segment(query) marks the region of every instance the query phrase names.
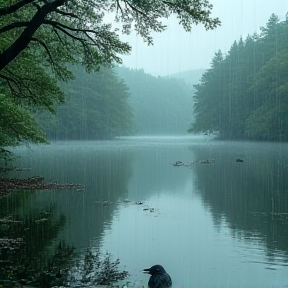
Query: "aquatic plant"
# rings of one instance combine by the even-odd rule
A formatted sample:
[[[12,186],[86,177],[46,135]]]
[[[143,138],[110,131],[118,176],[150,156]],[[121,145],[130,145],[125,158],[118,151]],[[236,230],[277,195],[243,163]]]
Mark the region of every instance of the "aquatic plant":
[[[104,256],[98,251],[94,253],[92,252],[91,248],[88,248],[84,256],[84,259],[77,261],[76,265],[71,269],[67,278],[68,282],[68,286],[73,287],[89,287],[97,285],[108,285],[110,286],[124,279],[130,274],[126,271],[119,271],[119,266],[120,262],[118,258],[115,261],[111,260],[111,254],[107,252]]]
[[[40,269],[23,263],[17,265],[13,265],[12,262],[5,267],[1,267],[0,280],[0,287],[10,287],[19,284],[31,287],[35,287],[48,288],[57,286],[66,287],[90,287],[98,285],[108,285],[110,286],[124,279],[128,276],[128,271],[120,271],[118,267],[120,263],[119,259],[115,260],[116,261],[111,260],[111,254],[107,252],[104,256],[99,252],[93,253],[89,247],[82,258],[76,256],[74,247],[67,244],[63,241],[60,241],[56,248],[54,253],[48,260],[45,265],[45,268]]]

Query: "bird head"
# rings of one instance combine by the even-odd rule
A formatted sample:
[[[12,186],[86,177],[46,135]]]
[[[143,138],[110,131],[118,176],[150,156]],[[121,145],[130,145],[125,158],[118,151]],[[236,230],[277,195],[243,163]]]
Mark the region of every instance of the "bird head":
[[[160,273],[164,273],[166,272],[164,268],[160,265],[155,265],[151,267],[152,268],[143,269],[143,273],[148,273],[146,274],[154,275]]]

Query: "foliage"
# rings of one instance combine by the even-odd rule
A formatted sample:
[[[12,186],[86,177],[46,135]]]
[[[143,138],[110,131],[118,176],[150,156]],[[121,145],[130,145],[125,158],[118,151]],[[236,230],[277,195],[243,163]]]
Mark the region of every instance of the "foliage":
[[[23,217],[17,214],[24,210],[26,201],[34,194],[25,194],[21,191],[15,198],[17,203],[13,203],[14,212],[13,216],[6,214],[7,206],[11,205],[12,198],[0,198],[0,205],[1,209],[0,220],[0,251],[1,257],[0,280],[11,284],[19,281],[31,284],[36,282],[39,288],[39,280],[48,279],[45,275],[50,273],[52,268],[46,260],[47,247],[56,236],[60,230],[64,227],[66,220],[63,215],[55,219],[51,213],[45,213],[36,209]],[[67,254],[64,255],[65,262],[69,259]],[[61,246],[65,248],[68,253],[67,247]]]
[[[0,15],[1,19],[0,30],[1,39],[0,46],[0,93],[4,95],[10,105],[15,104],[21,115],[21,122],[25,130],[21,134],[18,122],[16,129],[8,129],[0,123],[1,130],[0,139],[0,145],[19,145],[21,141],[44,142],[43,132],[37,130],[33,118],[29,113],[30,110],[48,109],[52,113],[58,104],[64,101],[64,95],[57,84],[73,79],[73,74],[70,68],[72,64],[84,66],[87,72],[99,70],[100,66],[111,66],[121,62],[120,55],[129,53],[131,48],[128,44],[120,41],[118,28],[113,29],[111,24],[104,23],[104,16],[112,16],[117,23],[122,27],[122,32],[128,34],[134,29],[149,44],[153,43],[151,32],[161,32],[166,28],[161,21],[174,14],[186,31],[190,31],[194,24],[203,24],[206,29],[213,29],[220,24],[219,18],[211,18],[212,5],[206,0],[156,1],[121,1],[115,0],[103,1],[85,0],[87,1],[69,0],[9,0],[0,2]],[[5,122],[11,124],[15,119],[14,114],[6,111]],[[0,106],[1,112],[8,104],[1,101]],[[32,127],[29,134],[27,128]],[[106,120],[102,117],[100,123]]]
[[[56,115],[52,115],[41,113],[37,113],[37,118],[40,125],[47,134],[48,139],[105,139],[120,135],[126,135],[131,133],[133,128],[133,114],[128,102],[128,98],[129,94],[127,85],[116,75],[112,69],[102,68],[99,72],[87,74],[82,67],[77,66],[72,68],[76,78],[68,83],[63,83],[61,86],[66,95],[66,103],[59,106],[56,111]]]
[[[0,94],[0,146],[15,146],[24,141],[28,140],[37,143],[45,142],[45,138],[43,133],[38,128],[35,120],[29,111],[23,107],[17,104],[10,99],[6,97],[2,94]]]
[[[175,14],[183,28],[189,32],[194,24],[203,23],[206,29],[213,29],[220,24],[219,18],[210,18],[212,6],[207,0],[157,1],[98,1],[56,0],[52,1],[40,0],[14,0],[10,1],[1,1],[0,14],[1,20],[0,33],[4,39],[0,46],[0,71],[20,56],[23,50],[38,60],[42,67],[49,67],[57,79],[65,80],[70,79],[71,75],[66,63],[78,63],[84,65],[87,70],[98,69],[101,64],[109,65],[122,62],[118,55],[128,53],[131,48],[128,44],[120,41],[117,29],[112,30],[112,25],[103,23],[103,19],[106,14],[114,15],[114,21],[122,23],[122,32],[128,34],[134,29],[150,44],[152,43],[151,31],[162,32],[166,27],[162,24],[161,20]]]
[[[0,33],[9,35],[0,55],[0,70],[8,64],[32,43],[40,46],[45,50],[48,63],[52,65],[56,73],[60,72],[59,69],[65,60],[81,62],[90,68],[101,63],[110,63],[121,61],[117,55],[129,52],[130,48],[127,44],[120,41],[116,30],[111,31],[111,25],[103,24],[103,18],[105,14],[114,15],[114,21],[122,23],[122,32],[128,34],[134,29],[139,34],[150,44],[152,43],[151,31],[161,32],[166,28],[161,22],[163,18],[167,18],[174,14],[186,31],[190,31],[193,25],[201,23],[208,29],[213,29],[220,24],[219,18],[210,18],[212,6],[207,0],[155,1],[119,1],[115,0],[99,1],[56,0],[52,1],[38,0],[14,0],[10,1],[1,1],[0,14],[4,21],[0,29]],[[44,38],[38,36],[45,36]]]
[[[78,261],[76,266],[73,267],[70,271],[67,279],[70,284],[75,287],[89,287],[97,285],[111,285],[116,283],[121,280],[123,280],[129,275],[127,271],[118,271],[120,262],[118,258],[115,262],[111,260],[111,255],[107,252],[104,256],[100,254],[100,252],[93,253],[89,247],[86,251],[83,261]]]
[[[4,148],[0,147],[0,172],[5,171],[5,169],[9,169],[8,164],[10,162],[16,159],[15,158],[15,157],[12,152]],[[1,167],[4,165],[5,168]]]
[[[0,253],[1,257],[0,278],[0,286],[9,287],[15,286],[18,282],[19,284],[31,287],[49,287],[66,285],[71,286],[85,287],[93,285],[110,285],[126,278],[128,275],[128,271],[119,271],[120,260],[111,261],[111,255],[107,252],[103,257],[100,253],[92,254],[91,249],[87,249],[83,258],[79,258],[76,253],[74,247],[69,245],[65,241],[60,241],[53,251],[48,252],[47,248],[66,222],[62,215],[58,220],[54,220],[51,213],[43,215],[43,212],[35,211],[36,213],[31,219],[18,217],[7,216],[3,217],[3,212],[0,216]]]
[[[260,35],[255,34],[246,38],[233,43],[227,55],[223,55],[221,51],[217,52],[212,60],[211,68],[203,74],[199,85],[195,86],[196,90],[194,104],[195,120],[192,124],[190,131],[197,132],[209,130],[219,130],[222,138],[237,139],[282,140],[288,140],[288,87],[287,83],[288,63],[288,21],[279,22],[279,18],[273,13],[266,26],[262,27]]]
[[[192,91],[184,81],[170,77],[156,77],[146,73],[142,70],[131,69],[122,67],[117,68],[118,75],[124,79],[130,89],[131,93],[129,100],[134,112],[135,120],[136,132],[143,134],[147,134],[151,135],[160,134],[182,134],[186,133],[191,119],[192,97]]]
[[[245,133],[248,135],[255,135],[259,138],[263,137],[264,139],[269,137],[270,129],[271,131],[271,126],[273,122],[273,118],[275,117],[277,113],[276,109],[270,106],[266,105],[262,105],[257,109],[251,112],[251,113],[247,119],[246,118],[246,123],[245,127],[246,127]]]
[[[194,89],[193,86],[199,83],[200,79],[202,75],[205,71],[205,69],[192,69],[190,70],[184,71],[169,75],[169,77],[175,78],[178,79],[182,79],[190,86],[194,93]]]

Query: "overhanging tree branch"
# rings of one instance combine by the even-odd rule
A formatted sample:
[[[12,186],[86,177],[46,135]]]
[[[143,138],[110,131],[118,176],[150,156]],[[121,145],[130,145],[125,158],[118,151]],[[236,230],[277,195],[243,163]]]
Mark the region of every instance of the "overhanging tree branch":
[[[37,38],[33,37],[32,36],[31,41],[38,42],[43,48],[44,46],[44,48],[48,55],[51,63],[53,66],[54,68],[55,64],[53,60],[53,58],[46,44],[41,40]]]
[[[57,30],[54,26],[52,30],[56,35],[61,44],[65,44],[64,43]]]
[[[121,10],[121,14],[123,14],[123,11],[121,6],[119,0],[116,0],[117,6],[117,13],[119,8],[120,12]]]
[[[79,32],[88,32],[96,34],[94,33],[97,33],[93,30],[87,29],[74,28],[66,25],[62,23],[50,20],[46,20],[42,22],[44,23],[42,24],[49,24],[56,28],[57,28],[61,27],[72,31]]]
[[[6,82],[9,88],[11,93],[14,98],[15,101],[20,95],[21,97],[21,85],[17,79],[13,79],[15,78],[12,76],[13,78],[6,76],[8,75],[0,74],[0,78],[4,79]],[[18,91],[15,91],[17,90],[13,87],[16,87]],[[13,83],[14,85],[11,84]]]
[[[3,74],[0,74],[0,78],[1,78],[9,82],[13,82],[16,86],[17,84],[16,80],[7,76]]]
[[[135,6],[131,5],[132,4],[128,1],[125,1],[125,3],[127,3],[130,8],[134,11],[140,14],[145,17],[147,17],[147,15],[143,12],[136,8]]]
[[[16,57],[22,51],[27,47],[33,35],[36,31],[42,24],[46,16],[50,13],[56,10],[57,8],[65,3],[65,0],[56,0],[52,2],[44,5],[35,13],[35,14],[31,20],[28,25],[14,43],[5,50],[0,54],[0,71]],[[25,0],[21,1],[22,2]]]
[[[87,33],[93,33],[91,34],[97,35],[97,31],[89,29],[83,29],[70,27],[61,23],[54,21],[50,20],[46,20],[42,23],[45,24],[52,25],[56,33],[57,29],[58,29],[70,37],[72,37],[72,34],[65,30],[66,29],[75,32],[83,32],[86,36],[87,38],[91,40],[90,44],[98,45],[97,44],[96,39],[94,39]],[[82,41],[87,41],[87,39],[79,38],[75,36],[73,36],[75,40],[81,41],[80,39],[84,40]]]
[[[30,22],[14,22],[16,23],[12,23],[1,28],[0,29],[0,34],[16,28],[25,27],[27,27],[29,23]]]
[[[0,8],[0,16],[4,16],[15,12],[24,6],[34,1],[35,0],[21,0],[12,5],[6,7]]]
[[[0,70],[1,89],[4,93],[1,97],[10,101],[12,106],[28,108],[39,107],[52,111],[57,103],[64,102],[64,93],[58,85],[59,81],[66,81],[73,78],[72,64],[78,64],[83,65],[87,71],[95,71],[102,65],[111,66],[115,63],[121,63],[120,55],[130,53],[131,45],[120,40],[118,29],[113,29],[112,24],[105,23],[107,13],[115,16],[114,20],[122,25],[122,31],[127,34],[134,30],[149,44],[153,42],[152,32],[162,32],[166,27],[162,24],[162,20],[174,15],[179,19],[179,22],[187,32],[194,24],[202,23],[208,29],[213,29],[220,24],[218,18],[210,18],[211,6],[207,0],[159,0],[155,1],[127,0],[108,0],[104,1],[86,0],[0,0],[0,37]],[[22,135],[35,142],[43,141],[43,137],[38,135],[34,124],[29,123],[29,111],[23,121],[23,126],[26,130],[32,128],[34,135]],[[13,129],[7,129],[12,136],[0,144],[20,143],[13,135]],[[11,118],[7,113],[7,123],[11,122],[12,126],[21,113]]]
[[[67,16],[68,17],[80,19],[78,16],[73,13],[65,12],[61,10],[57,9],[56,8],[55,12],[62,15],[63,16]]]
[[[84,42],[87,40],[79,37],[75,37],[77,36],[73,35],[67,31],[59,25],[56,25],[53,27],[59,30],[68,36],[75,40],[82,42],[84,41]]]
[[[120,41],[117,37],[116,31],[111,32],[111,25],[104,25],[101,23],[105,12],[118,12],[121,17],[116,16],[115,20],[123,22],[123,32],[129,34],[134,29],[138,32],[149,45],[153,43],[152,31],[161,32],[167,27],[161,23],[161,18],[167,18],[172,14],[176,14],[185,30],[190,31],[192,25],[200,23],[204,24],[206,29],[213,29],[220,24],[219,18],[210,18],[210,11],[212,7],[207,0],[188,0],[176,1],[172,0],[146,1],[113,0],[101,1],[87,0],[83,1],[73,0],[16,0],[15,4],[0,9],[0,16],[15,12],[22,7],[27,6],[23,11],[24,21],[26,16],[34,13],[31,19],[23,31],[9,47],[5,47],[0,54],[0,71],[14,59],[18,56],[20,52],[26,48],[34,34],[42,24],[50,24],[59,41],[56,40],[55,44],[63,43],[77,49],[73,40],[80,41],[82,45],[93,46],[100,46],[98,42],[102,40],[108,43],[108,51],[101,51],[103,62],[116,60],[116,53],[124,54],[130,51],[129,45]],[[6,26],[0,28],[0,33],[20,26],[21,24],[11,23]],[[46,43],[45,32],[40,30],[45,39],[36,36],[37,39],[42,39],[43,43]],[[60,31],[66,35],[63,39]],[[33,7],[37,7],[37,12]]]
[[[22,77],[21,75],[18,75],[8,69],[4,69],[9,75],[1,73],[0,78],[4,79],[10,90],[11,94],[14,98],[14,101],[18,100],[23,99],[26,101],[32,102],[35,104],[39,105],[43,105],[47,107],[51,107],[51,101],[44,96],[36,92],[39,91],[43,88],[40,83],[35,82],[35,79],[31,78]],[[50,110],[53,111],[53,109]]]

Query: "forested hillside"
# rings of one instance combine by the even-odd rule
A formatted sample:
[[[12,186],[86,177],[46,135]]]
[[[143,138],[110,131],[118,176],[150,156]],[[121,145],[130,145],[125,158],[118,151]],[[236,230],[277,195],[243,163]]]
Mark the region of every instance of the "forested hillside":
[[[41,112],[36,115],[41,128],[46,132],[49,139],[105,139],[120,135],[126,135],[131,133],[133,129],[133,114],[128,102],[128,98],[129,94],[127,85],[120,79],[117,76],[112,69],[101,68],[99,72],[87,74],[84,69],[80,66],[72,69],[75,75],[75,80],[62,84],[61,87],[65,94],[65,103],[57,107],[55,115]]]
[[[181,79],[185,80],[186,83],[195,91],[194,85],[198,84],[198,83],[200,80],[202,75],[205,71],[205,69],[193,69],[195,70],[190,70],[177,73],[169,75],[169,77],[175,78],[177,79]]]
[[[186,134],[189,127],[189,123],[192,121],[193,95],[192,91],[184,80],[167,77],[156,77],[149,74],[145,73],[143,69],[139,70],[119,67],[117,69],[119,77],[122,77],[129,87],[131,94],[129,100],[134,112],[135,125],[137,134],[147,134],[151,135],[160,134]]]
[[[248,36],[245,40],[241,39],[233,43],[226,56],[220,50],[215,54],[210,68],[203,74],[199,85],[195,86],[196,90],[194,106],[195,120],[192,124],[190,131],[195,132],[210,130],[219,130],[222,138],[235,139],[274,140],[288,140],[288,18],[281,23],[276,15],[272,14],[266,26],[261,28],[261,33]]]
[[[157,77],[147,74],[142,70],[136,70],[117,67],[116,71],[112,69],[107,69],[101,68],[100,71],[88,75],[82,67],[72,68],[76,78],[72,81],[62,84],[61,87],[65,94],[65,102],[56,109],[56,114],[46,113],[42,111],[37,113],[38,122],[41,128],[46,132],[48,139],[105,139],[117,136],[136,134],[156,135],[163,134],[186,134],[192,119],[192,91],[184,80],[167,77]]]
[[[220,25],[220,19],[211,17],[212,5],[207,2],[200,3],[196,0],[172,4],[166,1],[117,1],[37,0],[12,0],[10,1],[0,1],[0,33],[1,37],[0,46],[0,155],[6,155],[7,150],[3,147],[20,145],[27,142],[37,143],[46,142],[45,135],[39,128],[34,117],[35,113],[41,114],[45,110],[49,112],[57,111],[57,124],[47,130],[50,137],[61,138],[71,137],[76,138],[99,138],[126,133],[131,130],[131,111],[126,104],[125,85],[119,81],[110,80],[109,85],[105,87],[103,93],[96,88],[85,85],[91,80],[82,78],[83,86],[76,82],[64,88],[72,91],[67,99],[58,84],[72,80],[74,75],[70,68],[81,65],[87,72],[97,72],[101,66],[112,67],[118,64],[122,64],[121,56],[129,54],[132,47],[126,42],[122,42],[119,36],[124,33],[128,35],[134,30],[147,44],[153,44],[152,32],[162,32],[168,27],[162,24],[163,19],[167,19],[171,16],[177,17],[181,20],[179,24],[188,32],[196,25],[201,24],[208,30],[216,28]],[[76,107],[67,114],[64,107],[57,109],[58,104],[65,102],[71,106],[79,105],[80,109]],[[92,96],[98,100],[94,101],[90,97],[93,93],[87,93],[88,97],[84,96],[89,89],[94,90],[98,91]],[[46,126],[51,122],[42,120],[42,126]],[[113,28],[112,22],[116,22],[120,29]],[[76,103],[70,100],[75,96]],[[80,88],[86,86],[82,93]],[[106,82],[105,76],[101,81]],[[92,109],[96,113],[91,115]],[[109,14],[109,19],[104,17]]]

